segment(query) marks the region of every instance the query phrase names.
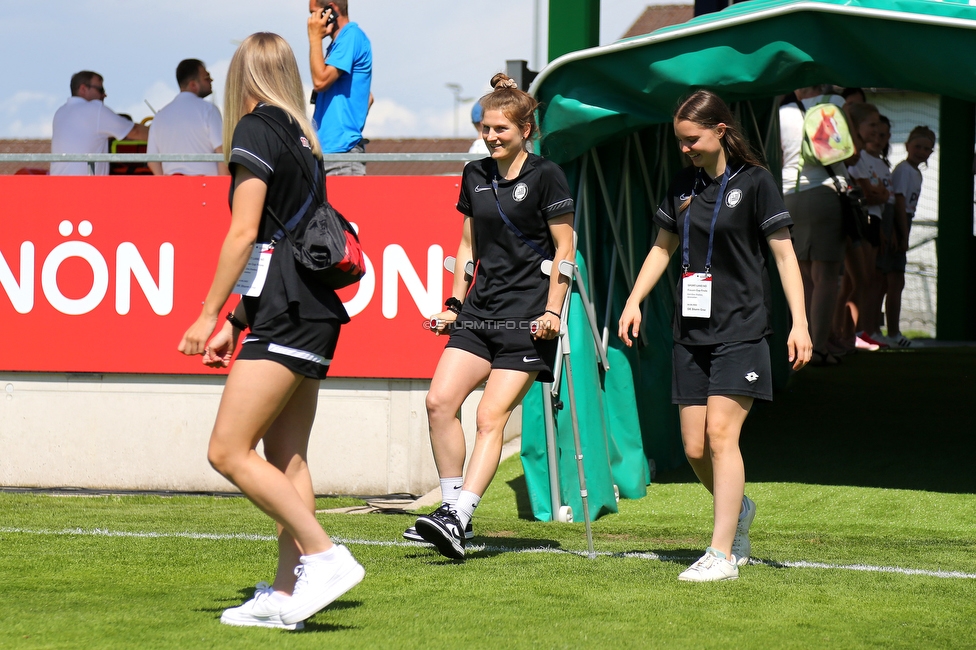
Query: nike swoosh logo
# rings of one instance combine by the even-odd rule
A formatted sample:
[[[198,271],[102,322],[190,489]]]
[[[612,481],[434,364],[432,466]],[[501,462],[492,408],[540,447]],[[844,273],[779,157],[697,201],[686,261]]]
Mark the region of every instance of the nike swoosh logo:
[[[258,338],[246,337],[242,344],[258,341],[261,340]]]
[[[456,485],[458,486],[454,486],[452,489],[458,490],[462,489],[463,485]]]
[[[475,193],[491,190],[493,188],[490,186],[484,187],[482,186],[475,186]]]
[[[523,362],[526,363],[530,363],[535,362],[540,360],[540,358],[529,358],[526,356],[523,357]]]

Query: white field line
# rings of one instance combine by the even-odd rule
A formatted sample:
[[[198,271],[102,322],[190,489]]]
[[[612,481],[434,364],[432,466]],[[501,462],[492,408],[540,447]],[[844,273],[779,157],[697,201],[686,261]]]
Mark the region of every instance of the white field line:
[[[163,539],[170,538],[217,541],[244,541],[275,542],[277,538],[270,535],[235,533],[206,533],[180,532],[166,533],[73,528],[69,529],[53,530],[0,527],[0,534],[14,534],[60,536],[82,536]],[[775,568],[805,568],[856,571],[874,573],[893,573],[902,575],[976,580],[976,574],[953,571],[938,571],[890,566],[880,566],[861,564],[836,564],[802,561],[777,561],[752,558],[750,564],[767,566]],[[475,544],[466,544],[466,550],[473,552],[494,552],[562,554],[586,557],[588,552],[562,549],[545,546],[533,547],[521,547]],[[689,559],[687,555],[671,555],[648,552],[597,552],[598,556],[618,558],[669,561],[683,561]],[[333,537],[334,541],[349,545],[414,548],[429,548],[429,545],[417,542],[386,540],[364,540]]]

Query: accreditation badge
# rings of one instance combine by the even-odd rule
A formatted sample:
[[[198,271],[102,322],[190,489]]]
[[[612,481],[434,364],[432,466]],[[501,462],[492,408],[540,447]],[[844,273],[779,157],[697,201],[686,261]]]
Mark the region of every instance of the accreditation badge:
[[[682,295],[681,316],[687,318],[710,318],[711,309],[712,277],[710,273],[697,273],[685,272],[682,277]]]
[[[273,243],[255,243],[244,270],[232,291],[243,296],[254,297],[260,296],[265,283],[274,248]]]

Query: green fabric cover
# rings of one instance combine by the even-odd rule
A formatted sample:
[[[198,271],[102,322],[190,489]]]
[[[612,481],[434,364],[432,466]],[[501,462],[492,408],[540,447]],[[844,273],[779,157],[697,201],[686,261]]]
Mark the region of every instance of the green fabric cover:
[[[559,163],[569,162],[600,143],[660,123],[669,123],[676,103],[694,88],[713,88],[728,102],[770,97],[818,83],[833,83],[845,86],[897,88],[939,94],[972,101],[976,100],[976,9],[965,2],[936,2],[924,0],[750,0],[678,25],[610,45],[566,55],[543,70],[531,89],[541,103],[541,153]]]
[[[603,373],[579,293],[574,289],[571,299],[568,323],[578,419],[588,494],[588,503],[591,520],[617,509],[613,486],[617,484],[621,498],[639,498],[645,495],[649,477],[633,395],[634,389],[629,365],[618,351],[611,350],[611,371]],[[553,519],[549,489],[549,473],[542,400],[548,398],[541,384],[536,384],[523,401],[523,428],[521,456],[533,514],[538,520],[549,521]],[[583,514],[568,393],[566,368],[564,364],[559,398],[564,407],[556,412],[556,437],[560,483],[560,503],[572,507],[575,521],[583,521]],[[584,282],[587,272],[582,256],[577,256]]]

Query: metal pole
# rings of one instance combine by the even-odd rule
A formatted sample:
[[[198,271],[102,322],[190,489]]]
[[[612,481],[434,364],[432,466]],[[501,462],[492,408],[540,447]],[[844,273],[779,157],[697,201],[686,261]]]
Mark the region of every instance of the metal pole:
[[[559,479],[558,454],[554,426],[555,416],[553,405],[552,383],[543,383],[543,404],[548,464],[551,512],[551,519],[556,522],[561,505],[561,488]]]
[[[581,441],[576,405],[570,354],[569,336],[568,329],[564,322],[562,328],[561,337],[565,338],[565,344],[563,349],[564,359],[566,365],[568,394],[573,431],[581,498],[587,542],[589,559],[595,559],[596,555],[594,547],[588,504],[588,495],[586,484]]]

